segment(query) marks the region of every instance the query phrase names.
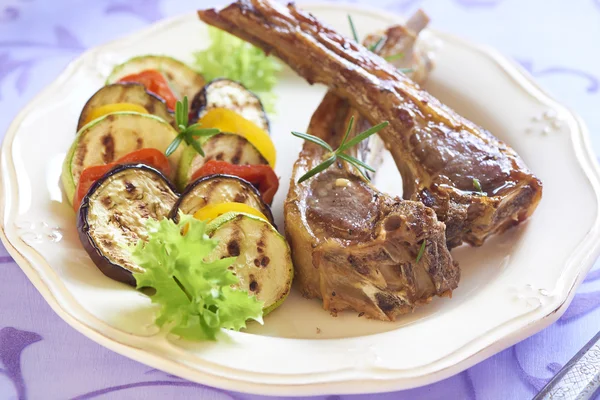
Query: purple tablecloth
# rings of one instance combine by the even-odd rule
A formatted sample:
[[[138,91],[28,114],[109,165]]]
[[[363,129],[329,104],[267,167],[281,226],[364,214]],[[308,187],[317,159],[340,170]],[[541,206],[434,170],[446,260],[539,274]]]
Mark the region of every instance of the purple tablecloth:
[[[171,376],[111,352],[78,333],[64,322],[52,311],[4,249],[0,245],[0,399],[55,399],[78,398],[135,399],[184,398],[211,399],[257,399],[261,397],[212,389]],[[353,0],[405,14],[421,6],[432,16],[433,26],[495,47],[524,65],[545,88],[584,117],[590,129],[595,150],[600,154],[600,50],[600,0],[527,0]],[[39,91],[56,77],[66,65],[84,50],[136,30],[164,17],[211,5],[220,0],[95,0],[0,0],[0,133],[4,133],[16,113]],[[319,397],[325,399],[530,399],[566,361],[600,329],[600,267],[590,273],[563,317],[551,327],[460,374],[439,383],[409,391],[379,395]],[[51,135],[52,127],[39,126]]]

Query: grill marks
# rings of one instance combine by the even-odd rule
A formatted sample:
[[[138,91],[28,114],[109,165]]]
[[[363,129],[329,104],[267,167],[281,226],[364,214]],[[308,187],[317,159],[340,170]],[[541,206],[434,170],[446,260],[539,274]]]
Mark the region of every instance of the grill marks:
[[[242,142],[238,142],[237,146],[236,147],[235,152],[232,158],[231,159],[231,163],[236,165],[239,164],[243,153],[244,145]]]
[[[135,185],[128,181],[125,181],[125,189],[128,193],[132,193],[134,192],[136,188]]]
[[[192,176],[194,172],[200,168],[205,163],[211,160],[223,161],[238,165],[267,165],[267,162],[257,149],[244,138],[238,135],[231,133],[223,132],[213,137],[206,142],[203,147],[205,152],[205,158],[197,154],[192,163],[188,176]]]
[[[115,145],[111,130],[108,133],[101,138],[101,142],[103,147],[102,154],[102,158],[105,164],[114,161],[115,151]]]
[[[234,229],[227,245],[227,251],[229,255],[230,256],[234,257],[238,257],[241,253],[240,244],[242,239],[241,234],[241,230],[239,229]]]
[[[271,260],[269,257],[265,255],[266,251],[266,242],[269,229],[268,227],[263,225],[260,234],[260,238],[257,242],[256,250],[258,255],[253,261],[255,266],[261,268],[267,268]]]

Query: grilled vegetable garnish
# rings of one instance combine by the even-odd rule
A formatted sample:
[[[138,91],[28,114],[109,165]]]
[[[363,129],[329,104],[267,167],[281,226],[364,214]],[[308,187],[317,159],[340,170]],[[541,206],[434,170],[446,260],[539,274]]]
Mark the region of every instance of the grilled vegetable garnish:
[[[146,70],[141,72],[128,75],[119,79],[118,83],[138,83],[143,85],[146,89],[146,90],[164,100],[167,107],[170,111],[173,111],[178,100],[176,95],[171,88],[168,81],[162,73],[156,70]]]
[[[256,95],[247,89],[241,83],[226,79],[217,79],[208,83],[195,97],[192,103],[192,114],[195,120],[200,120],[209,110],[222,108],[233,111],[240,115],[247,120],[252,122],[264,131],[269,132],[269,122],[260,100]]]
[[[134,274],[138,288],[152,288],[156,291],[151,297],[152,302],[160,306],[156,316],[155,323],[184,339],[201,340],[215,340],[221,328],[239,330],[245,327],[247,320],[252,319],[262,324],[263,304],[245,290],[231,288],[240,282],[228,268],[233,260],[228,258],[206,261],[219,242],[206,236],[206,223],[195,220],[191,216],[181,215],[181,221],[177,224],[170,220],[149,220],[145,223],[149,233],[148,241],[139,241],[133,250],[131,256],[145,270]]]
[[[102,115],[97,115],[99,108],[113,105],[134,104],[142,107],[146,112],[157,116],[165,120],[171,124],[173,121],[173,117],[168,111],[164,101],[149,92],[148,93],[142,84],[127,83],[129,84],[112,84],[104,87],[97,91],[88,101],[83,108],[79,120],[77,130],[79,131],[84,125]],[[116,106],[112,111],[136,111],[131,109],[124,110],[122,109],[118,110]]]
[[[216,205],[234,202],[246,205],[255,209],[268,218],[269,222],[273,223],[273,217],[270,209],[264,202],[256,188],[247,181],[235,176],[219,174],[213,174],[197,180],[190,184],[182,194],[180,198],[171,211],[170,217],[176,219],[179,211],[185,214],[194,214],[198,211],[210,205]]]
[[[128,154],[114,162],[109,164],[91,166],[83,170],[78,183],[76,191],[73,205],[76,211],[78,210],[82,200],[94,183],[112,169],[119,165],[128,164],[143,164],[155,168],[166,176],[170,175],[171,167],[167,158],[163,153],[155,149],[149,148],[145,148]]]
[[[78,134],[65,159],[61,179],[69,201],[73,201],[75,190],[82,172],[86,167],[111,163],[133,151],[145,148],[154,148],[164,152],[177,134],[173,127],[162,119],[148,114],[130,113],[114,113],[101,118],[85,126]],[[184,149],[181,147],[169,157],[172,171],[177,171],[179,160]]]
[[[206,128],[217,128],[222,132],[235,134],[243,137],[258,150],[267,161],[271,167],[275,168],[276,158],[276,149],[270,137],[269,133],[250,121],[246,119],[234,111],[223,108],[215,108],[206,112],[199,121],[202,126]]]
[[[225,202],[227,203],[211,204],[200,209],[193,214],[193,217],[199,220],[209,222],[225,214],[233,212],[236,213],[241,213],[251,215],[260,219],[268,223],[269,221],[266,216],[256,209],[243,203],[229,202]]]
[[[289,246],[285,240],[272,225],[262,219],[247,214],[234,212],[225,214],[211,222],[208,226],[209,236],[220,241],[208,260],[217,260],[224,257],[237,257],[232,265],[234,274],[240,279],[239,288],[256,295],[257,299],[264,302],[264,311],[265,315],[280,305],[289,293],[293,277],[293,268]]]
[[[212,160],[223,161],[234,164],[264,165],[268,163],[258,150],[244,138],[237,135],[225,133],[221,133],[212,137],[201,145],[205,153],[205,157],[200,156],[194,149],[187,148],[182,155],[177,173],[177,183],[178,187],[182,188],[186,186],[196,172],[207,162]]]
[[[146,240],[148,233],[145,223],[148,218],[161,219],[167,216],[177,200],[175,189],[161,173],[150,167],[139,164],[117,166],[95,183],[84,198],[79,210],[78,223],[79,237],[84,247],[98,268],[107,276],[118,281],[134,285],[136,283],[131,273],[144,271],[132,261],[128,247],[137,243],[139,239]]]
[[[270,205],[279,186],[279,181],[273,169],[266,165],[233,165],[226,162],[213,160],[206,163],[192,176],[192,180],[215,174],[226,174],[236,176],[248,181],[257,188],[265,202]]]
[[[204,78],[199,74],[183,63],[171,57],[154,55],[147,55],[135,57],[115,67],[107,80],[107,84],[114,83],[127,76],[140,73],[146,71],[158,71],[165,77],[171,89],[172,88],[177,99],[182,99],[186,96],[191,99],[202,89],[205,84]]]

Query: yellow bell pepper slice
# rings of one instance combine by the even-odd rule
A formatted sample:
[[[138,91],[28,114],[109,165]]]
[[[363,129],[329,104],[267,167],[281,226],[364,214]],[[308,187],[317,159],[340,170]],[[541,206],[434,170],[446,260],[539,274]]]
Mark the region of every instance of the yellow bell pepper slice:
[[[221,108],[210,109],[199,121],[202,128],[218,128],[222,132],[235,134],[243,137],[258,150],[272,168],[275,168],[276,156],[276,149],[268,133],[263,130],[252,122],[244,118],[240,115],[232,110]]]
[[[109,104],[97,107],[91,110],[91,111],[87,117],[84,124],[86,124],[96,119],[115,112],[120,112],[129,111],[136,112],[144,114],[150,114],[143,106],[137,104],[129,103],[115,103],[113,104]]]
[[[203,221],[210,221],[228,212],[240,212],[252,215],[262,219],[267,222],[269,222],[266,216],[256,209],[244,203],[226,202],[227,203],[210,204],[200,209],[193,214],[194,218]]]

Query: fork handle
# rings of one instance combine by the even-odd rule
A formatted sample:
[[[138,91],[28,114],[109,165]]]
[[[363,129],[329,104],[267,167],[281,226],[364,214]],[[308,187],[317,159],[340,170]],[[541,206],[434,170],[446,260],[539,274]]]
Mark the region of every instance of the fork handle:
[[[600,388],[600,331],[595,337],[586,344],[548,383],[532,400],[585,400],[592,399],[594,395]]]

